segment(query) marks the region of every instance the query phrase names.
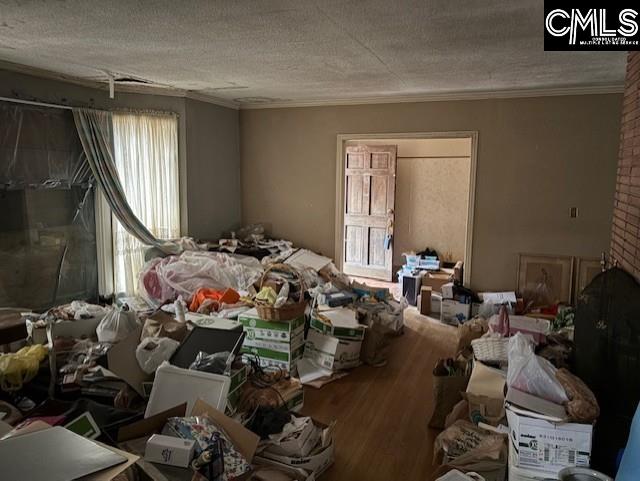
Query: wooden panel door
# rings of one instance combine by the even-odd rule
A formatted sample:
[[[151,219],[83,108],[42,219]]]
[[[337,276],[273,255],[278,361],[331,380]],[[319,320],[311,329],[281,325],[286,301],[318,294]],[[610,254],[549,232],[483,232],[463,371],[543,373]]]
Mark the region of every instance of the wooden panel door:
[[[385,248],[385,237],[392,232],[394,216],[396,161],[396,146],[347,146],[345,150],[345,182],[343,270],[346,274],[392,281],[393,242]]]

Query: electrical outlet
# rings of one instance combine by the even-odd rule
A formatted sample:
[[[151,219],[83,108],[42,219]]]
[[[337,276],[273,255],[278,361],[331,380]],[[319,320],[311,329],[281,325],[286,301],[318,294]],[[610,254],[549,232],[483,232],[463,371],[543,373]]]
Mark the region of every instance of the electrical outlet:
[[[571,218],[577,218],[578,216],[578,208],[576,207],[571,207],[569,210],[570,219]]]

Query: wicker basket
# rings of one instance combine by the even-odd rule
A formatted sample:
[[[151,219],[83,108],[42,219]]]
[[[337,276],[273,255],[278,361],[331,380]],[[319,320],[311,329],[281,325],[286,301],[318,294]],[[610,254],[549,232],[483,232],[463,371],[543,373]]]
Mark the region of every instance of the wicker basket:
[[[258,315],[262,320],[287,321],[295,319],[304,315],[307,303],[304,298],[305,286],[304,281],[298,270],[287,264],[272,264],[263,274],[260,285],[261,290],[269,272],[272,270],[286,271],[295,275],[298,279],[300,283],[300,294],[298,302],[294,303],[287,303],[283,306],[277,308],[261,301],[256,301],[255,304]]]
[[[508,361],[508,347],[509,339],[504,337],[498,337],[489,336],[485,337],[481,337],[470,342],[476,359],[480,361],[491,362],[499,362],[503,363]]]

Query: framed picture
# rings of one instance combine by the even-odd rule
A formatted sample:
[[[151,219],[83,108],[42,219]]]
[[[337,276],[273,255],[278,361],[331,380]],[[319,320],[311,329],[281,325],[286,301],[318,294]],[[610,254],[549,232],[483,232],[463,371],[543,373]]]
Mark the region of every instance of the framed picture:
[[[567,304],[571,302],[573,293],[572,288],[573,282],[574,258],[570,256],[554,256],[531,254],[519,254],[518,275],[517,285],[519,293],[527,300],[538,306],[542,306],[559,302]]]
[[[601,260],[596,258],[577,258],[576,265],[576,279],[574,291],[574,302],[577,302],[578,297],[582,290],[589,285],[596,275],[601,272]]]

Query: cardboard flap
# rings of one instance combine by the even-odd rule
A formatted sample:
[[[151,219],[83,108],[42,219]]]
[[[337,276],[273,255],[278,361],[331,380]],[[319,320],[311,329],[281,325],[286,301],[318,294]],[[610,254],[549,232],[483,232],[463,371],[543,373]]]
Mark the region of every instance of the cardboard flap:
[[[206,415],[226,433],[236,448],[245,458],[249,462],[253,461],[252,460],[260,440],[259,436],[247,429],[240,423],[230,418],[200,399],[197,399],[190,415],[195,416]]]
[[[565,422],[569,419],[564,406],[554,403],[511,387],[507,392],[506,401],[512,406],[512,410],[517,413],[527,415],[531,417],[536,417],[553,422]],[[519,406],[522,410],[518,409]]]
[[[484,396],[496,399],[504,400],[504,389],[506,382],[506,374],[498,369],[492,368],[478,361],[475,361],[466,391],[468,393]]]
[[[118,430],[117,439],[118,443],[147,436],[161,431],[169,418],[174,417],[185,417],[187,402],[146,418],[122,427]]]
[[[140,340],[142,327],[139,327],[123,340],[113,345],[109,350],[107,354],[108,364],[108,369],[122,379],[137,392],[145,398],[142,386],[143,381],[147,381],[151,376],[145,373],[140,367],[136,358],[135,352]]]

